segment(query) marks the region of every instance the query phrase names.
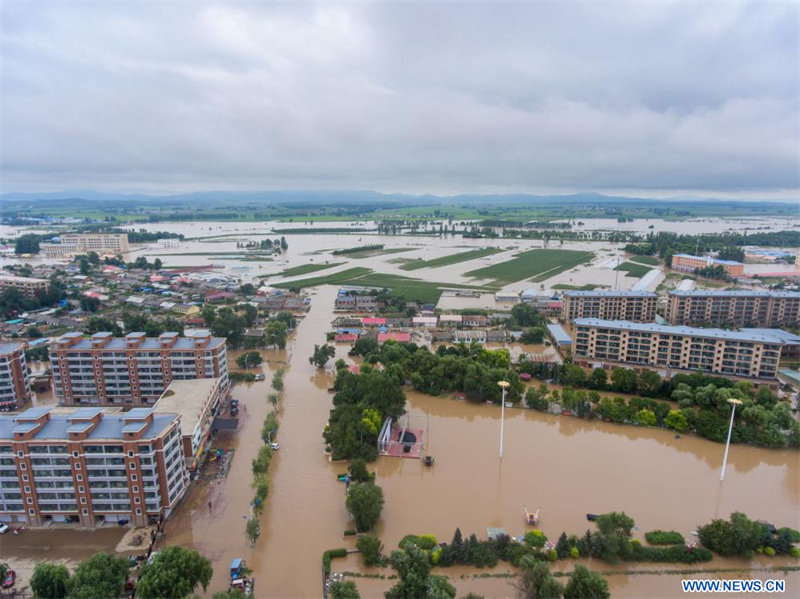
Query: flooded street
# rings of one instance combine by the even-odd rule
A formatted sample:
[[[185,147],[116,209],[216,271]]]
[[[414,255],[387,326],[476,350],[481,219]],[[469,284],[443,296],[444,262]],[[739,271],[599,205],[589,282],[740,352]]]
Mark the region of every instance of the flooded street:
[[[639,539],[647,529],[674,529],[688,535],[696,526],[739,510],[782,526],[800,527],[800,457],[797,453],[733,446],[725,484],[718,482],[724,446],[694,437],[675,438],[669,431],[635,428],[516,409],[506,410],[505,458],[498,458],[500,412],[496,406],[479,405],[407,392],[409,412],[429,415],[429,452],[437,458],[433,468],[426,468],[417,460],[382,458],[372,466],[387,498],[378,532],[387,550],[392,550],[406,533],[431,533],[448,542],[456,527],[485,539],[486,527],[504,527],[511,535],[524,533],[523,505],[542,507],[540,527],[553,541],[562,530],[581,535],[590,525],[584,515],[622,509],[637,520]],[[262,536],[253,549],[244,537],[244,526],[252,495],[250,462],[260,444],[260,424],[270,407],[266,399],[269,382],[238,385],[234,394],[247,406],[247,418],[235,439],[236,453],[229,477],[211,485],[211,511],[201,487],[195,488],[167,529],[167,542],[193,546],[214,561],[215,576],[207,595],[225,587],[230,559],[244,557],[256,575],[257,597],[315,597],[321,594],[321,554],[328,549],[355,544],[341,535],[349,526],[344,506],[344,486],[335,479],[347,464],[331,464],[324,455],[321,435],[331,404],[332,372],[315,370],[307,361],[315,343],[322,344],[331,319],[335,288],[325,286],[315,293],[311,309],[285,352],[266,352],[273,372],[281,361],[291,358],[281,410],[279,439],[281,446],[270,467],[271,490],[262,517]],[[663,596],[664,576],[615,576],[609,579],[616,596]],[[513,595],[506,578],[473,578],[458,580],[459,591],[473,590],[491,596]],[[367,596],[380,596],[391,581],[361,577],[357,582]],[[333,564],[333,570],[360,571],[359,560],[352,557]],[[715,558],[708,568],[743,567],[745,563]],[[634,568],[665,569],[663,564],[636,564]],[[785,557],[764,564],[791,565]],[[336,357],[345,357],[348,348],[340,345]],[[797,573],[790,573],[790,582],[798,588]],[[609,571],[608,564],[594,563],[592,567]],[[459,577],[455,570],[445,570],[450,577]]]

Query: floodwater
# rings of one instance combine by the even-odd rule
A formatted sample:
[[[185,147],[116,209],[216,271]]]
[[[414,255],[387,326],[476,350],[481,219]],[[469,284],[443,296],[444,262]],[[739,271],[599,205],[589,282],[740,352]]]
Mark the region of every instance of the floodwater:
[[[732,447],[725,483],[718,482],[724,446],[691,436],[677,439],[667,431],[634,428],[516,409],[506,409],[504,459],[499,459],[499,407],[408,393],[408,412],[427,415],[429,429],[428,450],[437,460],[431,469],[416,460],[381,458],[373,465],[387,501],[377,531],[389,551],[408,533],[432,533],[448,541],[456,527],[484,538],[488,527],[504,527],[511,534],[524,534],[523,506],[541,508],[541,529],[553,539],[563,530],[581,535],[589,526],[584,515],[622,509],[635,518],[640,532],[657,528],[674,529],[688,535],[696,526],[736,510],[782,525],[800,527],[800,454],[737,446]],[[335,478],[347,465],[330,463],[324,454],[321,435],[331,404],[332,371],[317,370],[307,362],[315,344],[323,343],[331,318],[336,289],[324,286],[314,294],[312,307],[285,352],[263,352],[271,361],[289,361],[280,413],[279,450],[272,463],[270,493],[261,519],[262,536],[253,548],[243,535],[252,495],[250,462],[260,444],[259,427],[268,409],[268,382],[237,386],[235,393],[247,408],[242,430],[231,441],[237,448],[229,477],[210,485],[210,500],[203,486],[196,488],[167,527],[167,542],[193,546],[214,561],[215,576],[206,596],[225,587],[230,559],[244,557],[255,574],[258,597],[315,597],[321,594],[321,554],[328,549],[355,544],[341,536],[348,524],[344,487]],[[664,584],[677,585],[678,577],[617,575],[609,578],[616,596],[664,596],[671,593]],[[493,597],[514,594],[506,578],[471,578],[475,572],[447,570],[461,591],[473,590]],[[357,583],[367,596],[379,596],[392,581],[359,577]],[[333,570],[362,570],[356,558],[333,562]],[[731,561],[716,559],[708,567],[731,567]],[[347,347],[337,347],[337,357],[346,357]],[[786,564],[788,560],[775,558],[770,564]],[[595,563],[593,568],[611,569],[607,564]],[[791,582],[797,589],[797,577],[790,575]]]

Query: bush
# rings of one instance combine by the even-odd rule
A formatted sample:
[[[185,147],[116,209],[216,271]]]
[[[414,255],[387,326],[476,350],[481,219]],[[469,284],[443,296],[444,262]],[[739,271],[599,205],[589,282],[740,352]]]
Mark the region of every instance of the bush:
[[[366,461],[362,459],[358,458],[352,460],[348,470],[352,481],[357,482],[369,482],[372,480],[367,468]]]
[[[346,504],[348,511],[352,514],[356,524],[356,529],[360,531],[367,531],[372,529],[378,522],[384,503],[384,497],[382,489],[378,486],[371,483],[358,483],[351,486],[347,494]]]
[[[657,530],[645,533],[645,537],[648,543],[652,545],[664,545],[683,544],[685,541],[684,537],[679,533],[675,531],[665,531]]]
[[[764,554],[770,557],[774,557],[776,553],[775,549],[771,547],[766,547],[764,550]]]
[[[800,548],[794,547],[793,546],[790,550],[790,555],[795,558],[800,558]]]
[[[540,548],[544,546],[547,541],[547,537],[542,531],[538,530],[531,530],[526,533],[524,539],[526,544],[532,547]]]
[[[703,546],[723,556],[738,556],[747,557],[760,546],[768,545],[771,537],[766,526],[750,520],[744,513],[736,512],[731,514],[730,521],[722,519],[715,519],[710,523],[698,528],[698,537]]]
[[[435,535],[429,534],[424,534],[419,536],[419,545],[421,549],[427,550],[431,550],[437,546],[437,540]]]
[[[343,548],[338,548],[323,552],[323,565],[324,571],[326,576],[330,575],[331,567],[331,563],[332,559],[337,558],[343,558],[347,556],[347,549]]]
[[[379,538],[373,535],[364,535],[358,538],[356,545],[357,549],[361,552],[364,566],[369,566],[378,565],[380,562],[383,546]]]
[[[580,557],[580,553],[577,547],[572,547],[570,550],[570,557],[576,559]]]
[[[788,533],[789,536],[792,543],[800,543],[800,531],[793,529],[789,527],[783,527],[777,530],[778,534]]]

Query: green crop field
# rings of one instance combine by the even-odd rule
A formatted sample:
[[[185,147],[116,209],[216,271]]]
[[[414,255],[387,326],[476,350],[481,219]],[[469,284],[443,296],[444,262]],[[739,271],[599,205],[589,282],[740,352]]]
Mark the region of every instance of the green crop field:
[[[640,255],[642,256],[636,255],[629,258],[630,261],[633,262],[646,265],[655,266],[659,265],[659,259],[653,256]]]
[[[552,289],[557,290],[587,291],[597,290],[598,286],[593,284],[588,284],[580,286],[573,285],[567,284],[556,284],[552,286]]]
[[[288,277],[297,276],[335,267],[344,264],[344,262],[337,262],[339,263],[319,264],[307,264],[287,269],[281,272],[279,276]]]
[[[367,250],[342,254],[345,257],[353,259],[359,259],[382,255],[388,255],[405,252],[416,250],[417,248],[388,248],[384,249],[379,249]]]
[[[425,268],[434,268],[459,263],[492,255],[504,251],[499,248],[483,248],[485,249],[470,250],[429,260],[420,260],[409,262],[399,268],[410,271]]]
[[[492,288],[425,281],[402,276],[377,273],[368,268],[356,267],[326,276],[321,276],[290,282],[279,283],[274,286],[281,288],[297,287],[301,288],[318,286],[327,284],[334,285],[348,284],[353,285],[391,289],[393,293],[404,296],[409,301],[414,300],[423,303],[436,303],[441,295],[441,287],[473,289],[480,291],[494,291]]]
[[[615,270],[624,271],[627,273],[626,276],[640,278],[647,274],[651,269],[650,267],[644,265],[638,264],[631,262],[624,262],[618,266]]]
[[[498,284],[506,284],[530,278],[537,282],[544,280],[581,264],[591,261],[595,255],[591,252],[572,250],[540,249],[534,249],[519,254],[510,260],[479,269],[467,272],[465,275],[473,278],[494,280]]]

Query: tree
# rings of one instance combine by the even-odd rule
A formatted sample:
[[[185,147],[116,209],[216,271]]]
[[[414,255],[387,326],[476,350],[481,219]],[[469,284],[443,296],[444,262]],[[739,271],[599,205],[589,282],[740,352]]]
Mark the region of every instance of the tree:
[[[40,236],[33,234],[26,234],[17,238],[15,242],[15,254],[38,254],[40,251]]]
[[[637,384],[637,392],[645,397],[657,397],[662,383],[661,377],[656,372],[649,370],[644,370],[639,373]]]
[[[608,377],[605,369],[601,368],[594,368],[590,374],[588,384],[591,388],[601,390],[605,389],[607,385],[607,381]]]
[[[250,542],[254,545],[260,535],[260,523],[259,519],[255,517],[252,517],[247,520],[246,526],[245,533]]]
[[[431,566],[429,556],[425,551],[414,545],[410,545],[405,551],[393,551],[390,558],[391,564],[397,572],[399,581],[385,593],[385,599],[423,599],[427,597],[428,591],[428,579],[430,575]]]
[[[384,504],[384,497],[382,489],[378,486],[372,483],[360,483],[351,486],[348,492],[346,502],[347,509],[353,516],[358,531],[367,531],[372,529],[378,521]]]
[[[283,376],[284,376],[284,372],[283,368],[279,368],[273,376],[271,383],[272,388],[279,393],[283,391],[284,387]]]
[[[352,481],[357,482],[369,482],[372,480],[367,468],[366,461],[359,458],[351,460],[348,470]]]
[[[359,537],[356,545],[357,549],[361,552],[364,565],[369,566],[378,565],[380,562],[381,553],[383,549],[383,545],[378,537],[373,535],[364,535]]]
[[[195,551],[181,546],[171,546],[158,551],[153,560],[142,567],[136,585],[136,596],[144,599],[177,598],[187,597],[192,594],[199,584],[205,592],[211,579],[213,572],[210,561]]]
[[[43,333],[37,326],[31,326],[26,329],[26,333],[28,337],[34,339],[43,337]]]
[[[354,582],[350,581],[337,580],[332,582],[329,587],[328,592],[331,599],[360,599],[360,595]]]
[[[681,411],[677,410],[670,410],[666,417],[664,419],[664,425],[668,428],[670,428],[678,432],[683,432],[688,427],[688,421]]]
[[[258,311],[256,307],[250,304],[241,304],[240,306],[244,313],[244,319],[247,326],[250,327],[254,325],[257,319]]]
[[[121,596],[125,584],[127,580],[129,569],[127,560],[109,553],[99,552],[79,564],[71,578],[67,596],[71,599],[99,599]]]
[[[266,324],[265,331],[265,343],[270,346],[275,346],[282,350],[286,347],[287,327],[284,322],[277,320],[271,320]]]
[[[36,565],[30,580],[31,589],[36,596],[41,599],[62,599],[66,597],[68,589],[70,576],[69,572],[63,564],[56,564],[48,562],[38,562]]]
[[[582,565],[576,565],[570,576],[564,591],[564,599],[608,599],[611,595],[609,590],[607,581],[600,575],[592,572]]]
[[[110,332],[115,336],[121,336],[122,332],[117,323],[109,318],[104,317],[92,316],[88,320],[84,328],[84,332],[90,335],[99,332]]]
[[[251,351],[241,354],[236,360],[237,365],[241,367],[246,369],[252,367],[260,365],[263,361],[261,354],[257,351]]]
[[[638,382],[638,378],[635,371],[618,367],[613,369],[612,374],[612,388],[617,391],[625,393],[634,393],[636,390]]]
[[[522,599],[560,599],[563,592],[563,587],[551,574],[547,563],[535,560],[530,556],[524,556],[520,562],[521,574],[518,582],[514,585]]]
[[[287,330],[294,329],[296,324],[296,320],[294,316],[291,312],[286,311],[282,311],[275,315],[273,319],[274,320],[279,322],[283,322],[286,326]]]
[[[334,347],[325,343],[321,346],[315,344],[313,356],[308,359],[310,363],[317,366],[317,368],[323,368],[329,359],[335,356],[336,351]]]
[[[255,295],[256,291],[255,286],[251,283],[247,283],[240,286],[237,292],[243,295],[250,296]]]

